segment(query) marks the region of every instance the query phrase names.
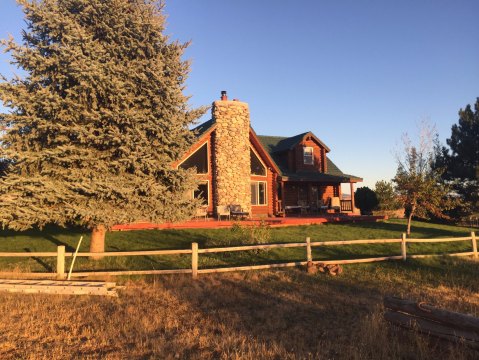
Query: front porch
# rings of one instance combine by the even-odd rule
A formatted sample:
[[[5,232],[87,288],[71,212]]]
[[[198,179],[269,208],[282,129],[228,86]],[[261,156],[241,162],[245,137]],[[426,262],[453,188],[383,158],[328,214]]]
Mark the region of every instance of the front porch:
[[[353,194],[349,199],[342,198],[341,187],[341,183],[330,183],[307,181],[279,181],[278,197],[275,205],[276,215],[284,217],[291,216],[300,216],[334,214],[360,214],[354,203],[354,182],[349,182],[351,194]]]

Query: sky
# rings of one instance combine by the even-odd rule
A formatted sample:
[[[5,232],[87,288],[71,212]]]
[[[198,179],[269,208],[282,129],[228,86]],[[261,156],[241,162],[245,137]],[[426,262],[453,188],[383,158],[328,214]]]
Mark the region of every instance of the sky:
[[[173,40],[192,41],[183,58],[193,61],[185,93],[191,96],[190,106],[209,105],[220,96],[222,90],[228,91],[228,96],[249,103],[252,126],[259,135],[293,136],[310,130],[331,149],[329,156],[343,172],[362,177],[365,181],[357,186],[373,187],[377,180],[392,180],[397,167],[395,154],[400,151],[402,134],[407,133],[414,139],[418,133],[418,124],[425,119],[435,126],[442,143],[451,135],[451,125],[458,122],[458,110],[474,103],[479,94],[479,0],[294,0],[244,0],[240,1],[212,0],[166,0],[165,13],[168,17],[165,33]],[[0,39],[11,34],[21,42],[21,31],[25,26],[22,13],[14,0],[0,0]],[[9,54],[0,53],[0,74],[11,76],[15,68],[8,64]],[[209,112],[201,121],[210,119]]]

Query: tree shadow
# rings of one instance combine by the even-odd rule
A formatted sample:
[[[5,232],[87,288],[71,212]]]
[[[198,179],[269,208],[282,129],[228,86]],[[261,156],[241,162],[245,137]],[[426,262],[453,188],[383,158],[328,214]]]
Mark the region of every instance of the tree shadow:
[[[52,266],[40,258],[38,257],[32,256],[31,258],[44,268],[48,272],[53,272],[54,270]],[[30,253],[28,252],[32,252],[31,249],[27,248],[24,248],[25,252]]]

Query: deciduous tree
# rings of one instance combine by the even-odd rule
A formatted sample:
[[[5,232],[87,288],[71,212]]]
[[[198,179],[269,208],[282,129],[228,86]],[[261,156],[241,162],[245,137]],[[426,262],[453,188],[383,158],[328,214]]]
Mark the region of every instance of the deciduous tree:
[[[11,39],[2,42],[14,62],[25,74],[23,78],[4,79],[0,84],[0,99],[12,111],[0,115],[0,125],[6,129],[1,137],[2,149],[1,157],[13,162],[6,175],[0,181],[0,222],[5,226],[20,230],[53,222],[62,226],[75,222],[93,230],[91,250],[101,252],[104,248],[104,233],[111,225],[142,220],[157,222],[179,220],[191,215],[195,203],[183,195],[195,185],[191,172],[173,168],[172,164],[187,150],[193,138],[188,126],[204,113],[205,108],[191,109],[183,92],[189,64],[181,58],[187,45],[172,41],[164,34],[165,20],[161,5],[152,0],[19,0],[25,14],[27,28],[23,34],[23,43],[19,44]]]
[[[404,152],[397,155],[397,160],[398,166],[396,175],[393,181],[396,185],[396,189],[399,195],[401,201],[406,210],[407,220],[407,234],[410,235],[412,218],[415,217],[427,219],[432,215],[438,218],[447,218],[444,212],[454,206],[455,200],[452,196],[450,187],[445,183],[441,181],[442,170],[432,168],[434,156],[432,145],[433,143],[433,129],[424,122],[420,130],[419,143],[414,146],[407,135],[404,136]]]

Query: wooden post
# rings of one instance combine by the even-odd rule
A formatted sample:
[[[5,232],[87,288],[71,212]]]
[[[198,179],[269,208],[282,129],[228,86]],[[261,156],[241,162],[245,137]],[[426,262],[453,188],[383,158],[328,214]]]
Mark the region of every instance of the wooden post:
[[[198,276],[198,243],[194,242],[193,244],[192,242],[192,276],[195,280]]]
[[[57,249],[57,266],[56,271],[58,280],[59,279],[64,279],[65,275],[65,246],[58,246]]]
[[[471,236],[473,252],[473,257],[476,261],[478,259],[478,255],[477,244],[475,232],[471,232]]]
[[[352,213],[354,213],[355,207],[354,190],[354,183],[351,182],[350,184],[351,200],[351,209]]]
[[[306,245],[307,253],[307,262],[312,261],[312,251],[310,237],[308,237],[307,236],[306,241],[307,247]]]
[[[407,258],[406,252],[407,254],[406,245],[406,234],[404,233],[402,234],[401,245],[401,254],[404,262],[405,260],[406,262],[406,256]]]

